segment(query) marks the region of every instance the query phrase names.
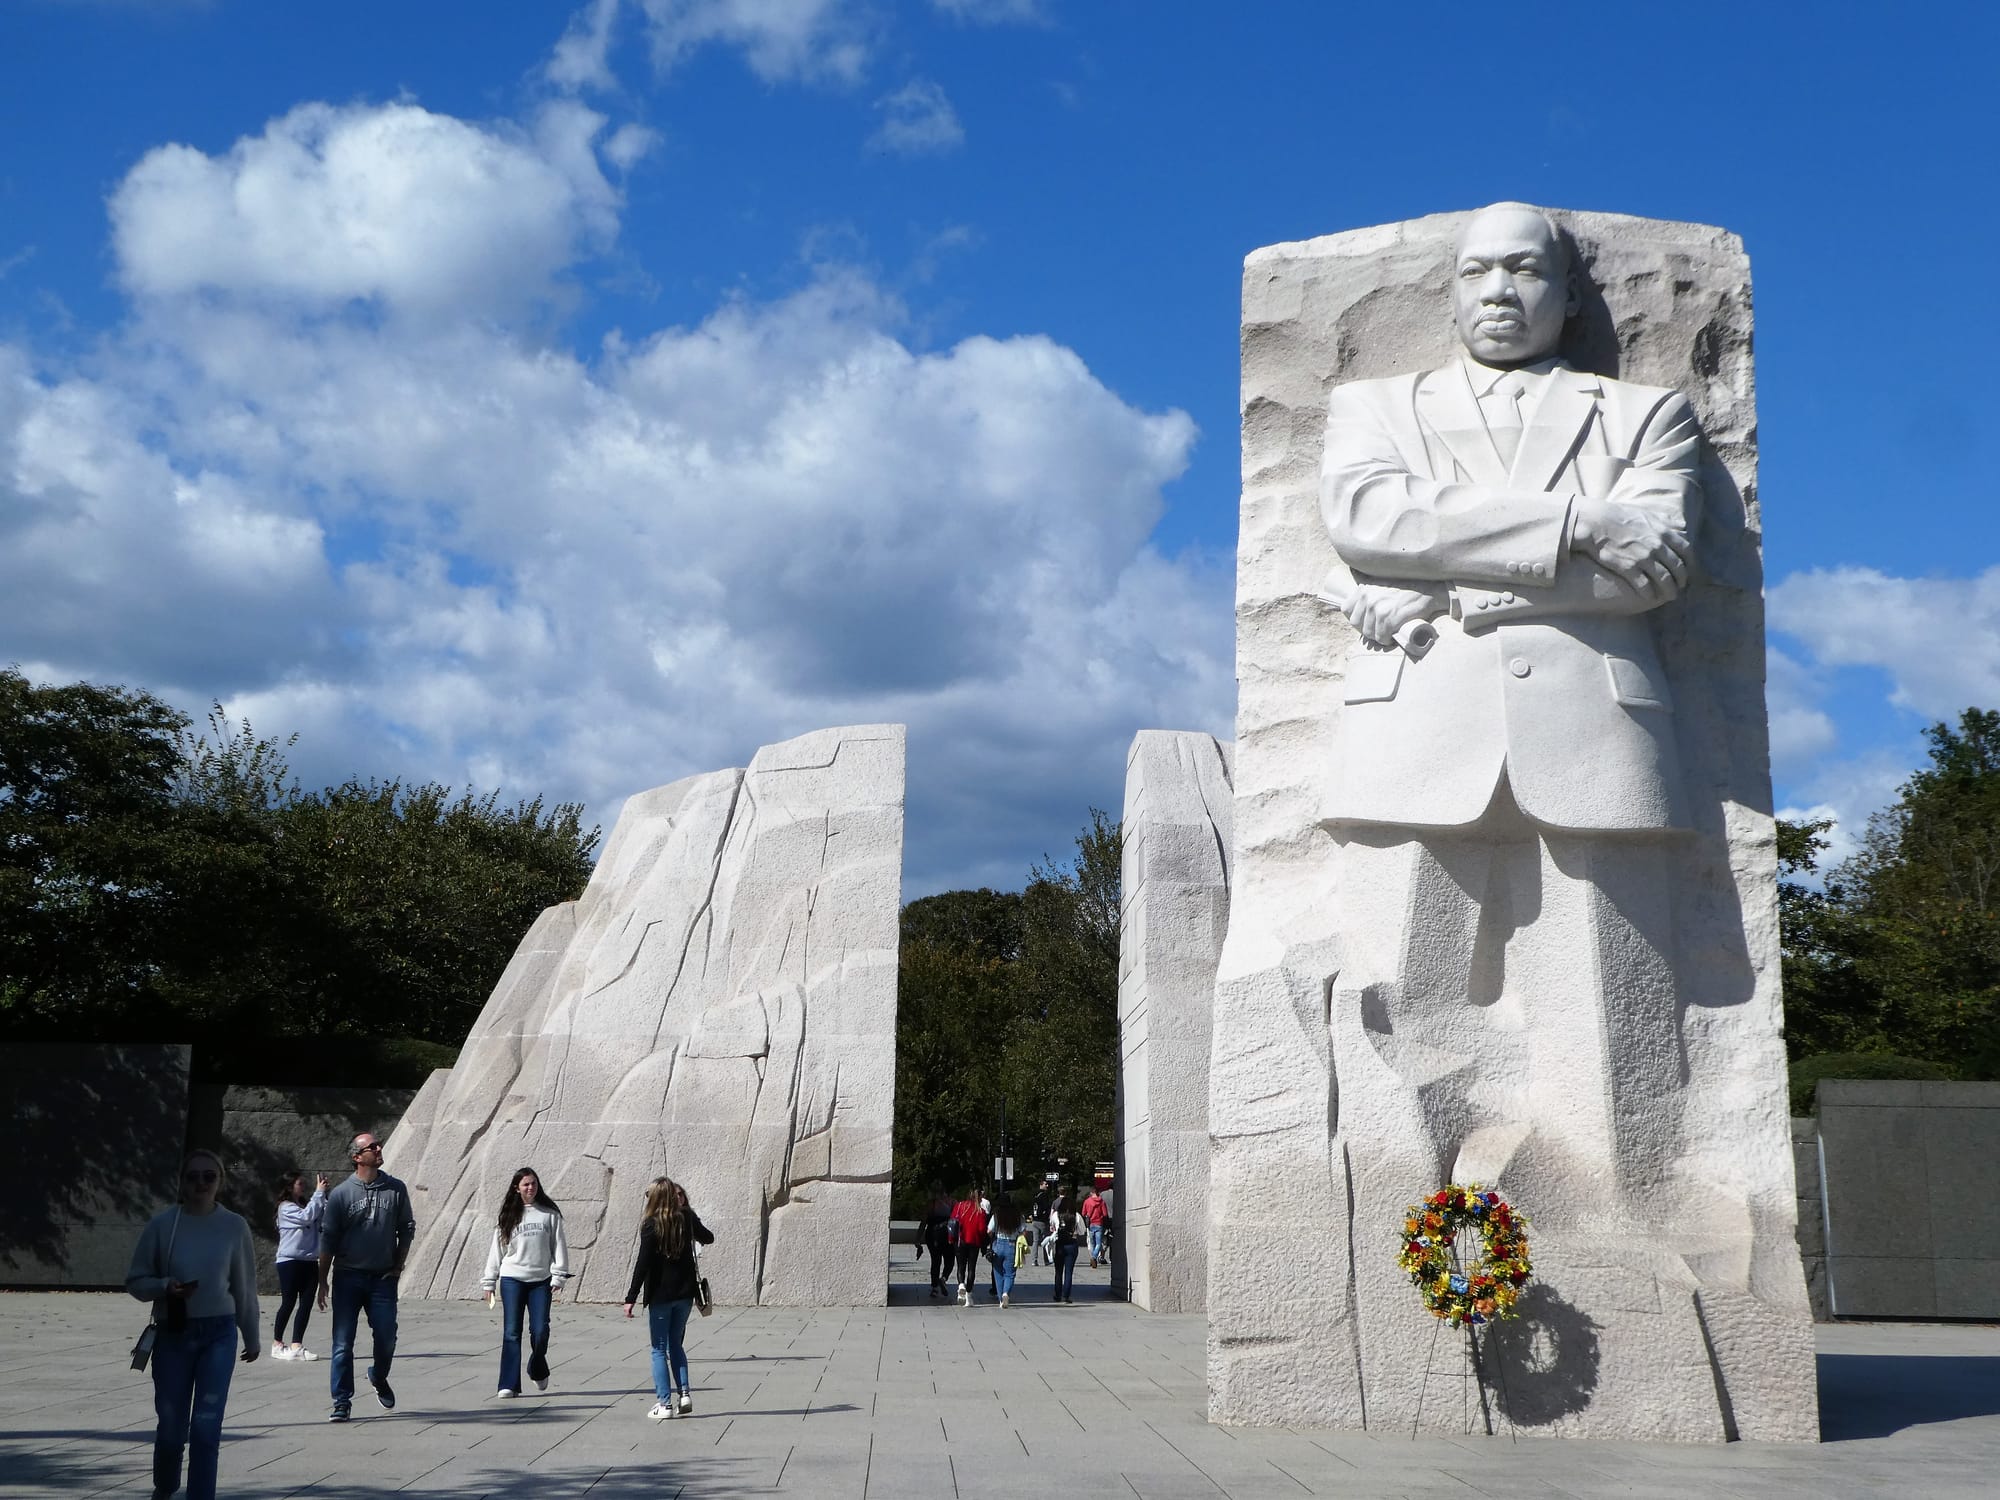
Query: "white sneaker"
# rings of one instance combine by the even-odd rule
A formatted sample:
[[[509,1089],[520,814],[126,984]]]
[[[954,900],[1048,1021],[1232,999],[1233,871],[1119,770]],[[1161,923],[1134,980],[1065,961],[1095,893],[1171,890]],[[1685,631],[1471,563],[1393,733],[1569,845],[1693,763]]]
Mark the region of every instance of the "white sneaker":
[[[284,1344],[274,1342],[270,1351],[270,1357],[276,1360],[290,1360],[295,1357]]]
[[[674,1411],[668,1404],[656,1402],[646,1414],[648,1419],[656,1421],[669,1419],[674,1416]]]
[[[291,1352],[287,1357],[293,1360],[301,1362],[316,1362],[320,1356],[301,1345],[297,1345],[292,1348]]]
[[[509,1388],[500,1388],[496,1393],[496,1399],[512,1399],[517,1396],[517,1392]]]
[[[535,1378],[534,1384],[538,1392],[546,1391],[549,1383],[548,1377]]]
[[[683,1389],[678,1396],[678,1413],[683,1416],[691,1414],[693,1409],[691,1394]]]
[[[999,1304],[1002,1308],[1006,1308],[1009,1304],[1009,1294],[1002,1294],[999,1299]]]

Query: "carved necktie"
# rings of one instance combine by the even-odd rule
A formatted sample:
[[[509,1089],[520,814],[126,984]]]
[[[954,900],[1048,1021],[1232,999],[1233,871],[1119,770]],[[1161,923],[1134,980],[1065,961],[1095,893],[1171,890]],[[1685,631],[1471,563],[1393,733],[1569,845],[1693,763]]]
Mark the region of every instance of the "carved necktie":
[[[1522,428],[1520,405],[1525,383],[1517,372],[1509,371],[1501,375],[1481,404],[1482,413],[1503,465],[1511,467],[1520,443]]]

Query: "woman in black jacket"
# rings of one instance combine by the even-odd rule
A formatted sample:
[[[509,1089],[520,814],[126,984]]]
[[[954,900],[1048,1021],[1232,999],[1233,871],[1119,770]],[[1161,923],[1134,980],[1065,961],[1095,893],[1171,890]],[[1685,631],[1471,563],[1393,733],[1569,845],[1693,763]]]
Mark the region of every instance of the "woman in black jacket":
[[[714,1238],[689,1205],[685,1190],[666,1177],[659,1177],[648,1188],[640,1234],[638,1255],[624,1304],[625,1316],[630,1319],[642,1294],[649,1311],[651,1361],[656,1403],[646,1415],[655,1421],[692,1413],[692,1401],[684,1335],[695,1297],[697,1277],[696,1244],[713,1244]]]

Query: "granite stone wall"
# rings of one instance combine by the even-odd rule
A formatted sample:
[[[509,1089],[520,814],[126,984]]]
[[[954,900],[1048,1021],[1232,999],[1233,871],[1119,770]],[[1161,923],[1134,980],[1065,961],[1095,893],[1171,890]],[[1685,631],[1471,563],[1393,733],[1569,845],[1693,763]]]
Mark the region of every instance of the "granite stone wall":
[[[133,1246],[143,1225],[173,1198],[184,1143],[188,1106],[191,1049],[185,1045],[12,1044],[0,1049],[0,1109],[11,1124],[9,1207],[0,1217],[0,1285],[79,1288],[122,1286]]]
[[[1826,1080],[1818,1084],[1818,1133],[1825,1164],[1827,1301],[1835,1318],[2000,1319],[2000,1082],[1964,1083]]]

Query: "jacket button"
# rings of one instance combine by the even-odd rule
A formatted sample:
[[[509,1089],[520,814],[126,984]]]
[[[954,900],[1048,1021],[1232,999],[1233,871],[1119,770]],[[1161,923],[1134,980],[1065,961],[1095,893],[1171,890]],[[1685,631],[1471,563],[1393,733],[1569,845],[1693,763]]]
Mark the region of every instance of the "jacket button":
[[[1504,592],[1501,596],[1501,602],[1504,604],[1511,604],[1515,602],[1515,595],[1511,592]]]
[[[1489,608],[1491,601],[1486,597],[1482,596],[1478,598],[1476,607],[1480,610],[1484,610]]]
[[[1508,662],[1508,671],[1517,678],[1524,678],[1530,675],[1531,669],[1529,662],[1525,658],[1515,657]]]

